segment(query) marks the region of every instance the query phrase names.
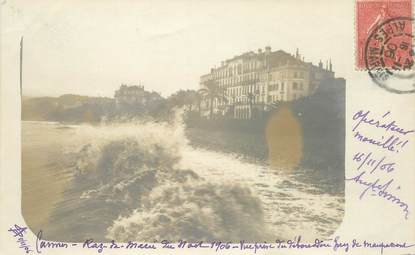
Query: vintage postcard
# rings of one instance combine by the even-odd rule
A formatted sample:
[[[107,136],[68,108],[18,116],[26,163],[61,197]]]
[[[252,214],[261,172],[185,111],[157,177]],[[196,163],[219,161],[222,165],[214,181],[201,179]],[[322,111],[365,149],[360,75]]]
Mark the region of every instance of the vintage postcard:
[[[301,0],[215,1],[165,0],[147,1],[41,0],[0,0],[1,169],[0,176],[0,254],[141,254],[165,255],[202,254],[295,254],[354,254],[415,254],[415,115],[414,2],[410,0]]]

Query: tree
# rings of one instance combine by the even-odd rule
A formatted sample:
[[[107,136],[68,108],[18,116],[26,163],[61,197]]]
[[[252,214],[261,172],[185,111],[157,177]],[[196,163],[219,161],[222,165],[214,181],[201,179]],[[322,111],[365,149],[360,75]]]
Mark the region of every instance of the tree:
[[[197,91],[193,90],[188,90],[187,93],[186,98],[186,102],[190,103],[189,104],[189,111],[192,111],[192,107],[193,105],[197,105],[198,106],[198,110],[200,113],[201,96]]]
[[[254,118],[253,117],[253,111],[252,113],[253,108],[252,106],[253,104],[254,94],[250,92],[247,95],[248,103],[249,103],[250,119]]]
[[[213,103],[214,99],[225,100],[223,101],[228,101],[225,95],[224,94],[224,89],[220,88],[216,83],[214,80],[210,80],[204,83],[205,88],[203,88],[198,91],[203,97],[208,99],[209,101],[210,112],[209,113],[209,118],[212,119],[213,115]]]
[[[189,110],[190,111],[194,110],[192,109],[193,105],[198,104],[200,105],[200,95],[197,91],[193,90],[180,90],[175,93],[171,95],[168,99],[171,106],[176,106],[181,107],[186,105]]]

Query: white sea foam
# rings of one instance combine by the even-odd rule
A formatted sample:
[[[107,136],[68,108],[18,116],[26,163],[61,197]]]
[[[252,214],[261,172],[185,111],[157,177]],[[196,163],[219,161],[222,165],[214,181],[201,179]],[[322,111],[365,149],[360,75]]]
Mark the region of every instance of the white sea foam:
[[[61,214],[73,218],[66,221],[80,226],[74,228],[79,236],[87,220],[95,221],[98,217],[101,224],[106,224],[105,238],[121,241],[135,240],[140,241],[152,241],[165,239],[176,240],[183,239],[187,240],[272,241],[278,238],[288,239],[301,234],[307,239],[326,237],[335,231],[341,221],[343,214],[343,196],[326,193],[319,188],[299,181],[293,176],[279,174],[269,170],[267,166],[245,162],[232,155],[200,149],[191,148],[185,136],[181,115],[177,114],[172,123],[140,122],[96,126],[82,125],[59,131],[72,134],[72,144],[65,145],[71,153],[76,152],[74,168],[76,173],[72,187],[80,200],[72,199],[67,207],[76,207],[76,203],[80,205],[75,214],[67,215],[65,210],[55,213],[54,217],[60,220]],[[90,212],[91,217],[78,218]]]
[[[251,193],[250,188],[243,184],[204,179],[192,169],[182,167],[183,150],[189,147],[183,131],[183,126],[179,113],[173,123],[158,123],[152,122],[91,127],[93,126],[79,126],[76,130],[77,136],[84,137],[89,143],[80,150],[76,166],[79,175],[75,181],[96,180],[97,185],[83,191],[80,197],[86,205],[95,201],[122,204],[123,209],[119,211],[119,216],[108,228],[107,238],[122,241],[132,240],[151,241],[164,239],[177,240],[181,239],[194,240],[262,240],[271,238],[271,233],[267,231],[261,201]]]

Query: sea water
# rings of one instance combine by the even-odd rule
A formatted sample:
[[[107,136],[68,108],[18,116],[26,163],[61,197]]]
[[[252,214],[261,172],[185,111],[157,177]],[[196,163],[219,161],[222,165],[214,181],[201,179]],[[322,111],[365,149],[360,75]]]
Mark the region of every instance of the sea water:
[[[191,147],[185,138],[183,125],[179,120],[171,123],[158,122],[111,124],[97,126],[85,125],[67,125],[50,122],[22,122],[22,204],[25,220],[34,233],[42,229],[45,238],[63,241],[82,241],[88,238],[99,240],[136,241],[187,240],[194,241],[207,240],[238,241],[242,240],[259,242],[293,238],[301,234],[305,240],[328,237],[338,228],[343,216],[344,194],[330,192],[323,186],[303,181],[295,172],[289,174],[269,168],[266,163],[251,162],[241,159],[238,155]]]

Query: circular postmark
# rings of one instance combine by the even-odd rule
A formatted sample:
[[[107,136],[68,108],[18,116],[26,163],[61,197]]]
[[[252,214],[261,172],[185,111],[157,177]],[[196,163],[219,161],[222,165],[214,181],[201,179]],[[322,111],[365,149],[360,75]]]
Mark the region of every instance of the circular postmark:
[[[415,92],[414,46],[412,27],[413,18],[407,17],[396,17],[383,22],[374,28],[369,35],[366,42],[364,54],[365,58],[365,64],[369,74],[376,84],[390,92],[400,94],[411,93]]]

